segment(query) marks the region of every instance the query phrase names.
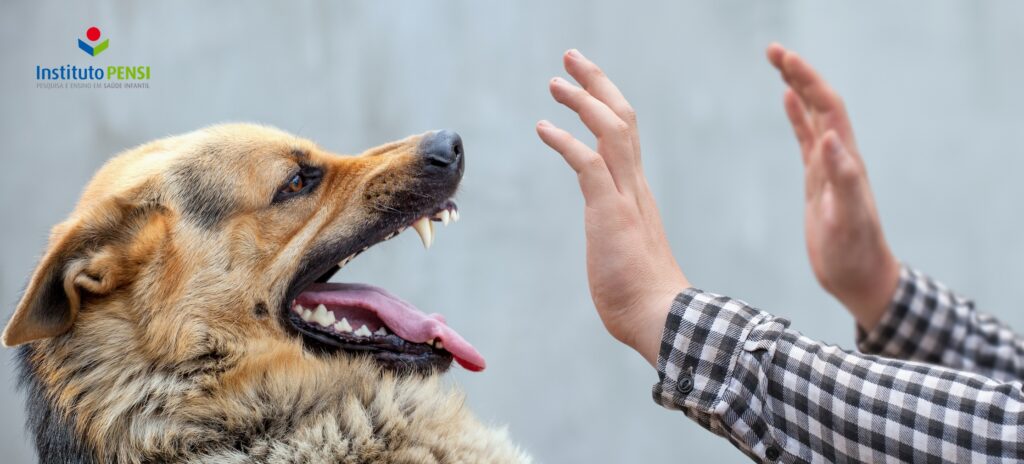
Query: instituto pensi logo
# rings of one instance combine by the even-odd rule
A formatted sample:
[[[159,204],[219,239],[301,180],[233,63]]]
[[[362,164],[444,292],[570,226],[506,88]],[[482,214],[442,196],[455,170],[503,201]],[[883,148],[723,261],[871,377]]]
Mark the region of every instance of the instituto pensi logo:
[[[78,39],[79,48],[91,56],[96,56],[106,50],[109,44],[109,39],[105,39],[101,42],[95,43],[100,39],[102,34],[99,28],[92,26],[86,32],[86,37],[91,43]]]
[[[36,88],[47,89],[146,89],[150,88],[151,67],[147,65],[117,65],[99,66],[86,63],[53,66],[35,65]],[[105,37],[99,27],[91,26],[86,30],[85,39],[78,38],[78,48],[93,58],[108,50],[110,39]],[[103,58],[112,58],[109,54]]]

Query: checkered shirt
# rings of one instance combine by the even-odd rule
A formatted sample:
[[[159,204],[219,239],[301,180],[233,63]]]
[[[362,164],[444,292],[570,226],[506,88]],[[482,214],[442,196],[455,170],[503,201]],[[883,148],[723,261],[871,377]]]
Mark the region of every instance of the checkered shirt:
[[[652,390],[655,401],[666,408],[679,409],[706,429],[724,437],[756,462],[913,462],[1024,462],[1024,340],[992,317],[975,311],[972,303],[924,275],[905,266],[893,302],[878,326],[869,332],[857,329],[858,346],[863,353],[852,352],[810,339],[787,327],[790,322],[752,307],[742,301],[690,288],[677,295],[666,322],[658,364],[659,381]]]

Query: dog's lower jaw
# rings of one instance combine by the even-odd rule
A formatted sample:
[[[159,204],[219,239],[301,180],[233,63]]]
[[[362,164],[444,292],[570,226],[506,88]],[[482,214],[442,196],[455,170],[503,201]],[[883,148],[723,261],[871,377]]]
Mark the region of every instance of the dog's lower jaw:
[[[202,362],[219,363],[224,370],[198,371],[185,379],[139,365],[138,371],[122,364],[115,369],[93,364],[89,384],[50,384],[35,374],[38,362],[48,354],[26,345],[22,355],[24,382],[32,391],[29,412],[42,462],[161,462],[274,463],[297,462],[420,463],[530,462],[530,458],[512,444],[504,430],[485,427],[466,410],[462,394],[442,384],[437,375],[396,376],[379,370],[369,358],[351,356],[318,361],[296,349],[277,346],[234,359],[212,356]],[[61,410],[59,403],[46,398],[66,397],[77,392],[74,411]],[[74,364],[72,357],[61,361]]]

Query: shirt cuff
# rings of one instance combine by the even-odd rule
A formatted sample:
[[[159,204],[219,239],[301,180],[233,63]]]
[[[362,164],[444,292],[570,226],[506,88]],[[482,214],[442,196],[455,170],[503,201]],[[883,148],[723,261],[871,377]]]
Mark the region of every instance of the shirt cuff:
[[[775,343],[789,324],[788,320],[773,317],[767,313],[753,308],[744,302],[690,287],[678,295],[673,302],[664,329],[657,367],[659,380],[652,389],[654,401],[668,409],[682,409],[692,416],[702,416],[709,421],[725,395],[725,391],[733,376],[737,360],[742,352],[773,348]]]
[[[902,264],[899,284],[887,310],[880,321],[872,330],[868,331],[857,325],[856,330],[856,345],[861,352],[892,358],[935,363],[943,362],[943,356],[955,340],[963,338],[964,323],[973,311],[973,302],[957,295],[943,285],[921,272]]]

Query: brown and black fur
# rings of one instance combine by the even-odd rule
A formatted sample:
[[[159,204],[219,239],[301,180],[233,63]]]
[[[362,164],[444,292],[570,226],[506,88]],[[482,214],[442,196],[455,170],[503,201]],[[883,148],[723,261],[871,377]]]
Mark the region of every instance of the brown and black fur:
[[[228,463],[379,463],[529,462],[528,457],[511,444],[503,430],[484,427],[465,409],[462,395],[441,383],[436,372],[384,369],[372,357],[312,351],[284,320],[286,304],[294,296],[296,280],[327,255],[343,250],[356,251],[379,240],[378,231],[409,219],[416,210],[452,194],[421,175],[417,153],[421,135],[371,149],[359,156],[335,156],[306,141],[268,127],[238,124],[218,126],[141,145],[109,161],[88,185],[71,216],[53,229],[48,247],[3,335],[5,346],[18,345],[22,384],[27,396],[28,420],[42,462],[77,463],[205,462]],[[280,202],[273,200],[294,171],[318,168],[322,177],[314,191]]]

